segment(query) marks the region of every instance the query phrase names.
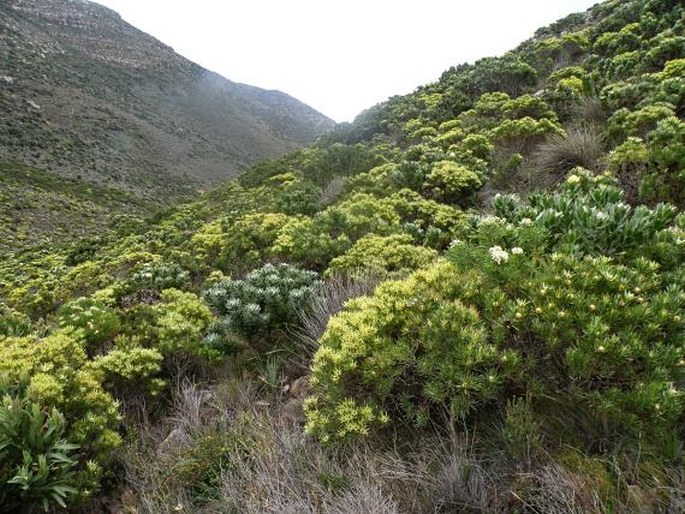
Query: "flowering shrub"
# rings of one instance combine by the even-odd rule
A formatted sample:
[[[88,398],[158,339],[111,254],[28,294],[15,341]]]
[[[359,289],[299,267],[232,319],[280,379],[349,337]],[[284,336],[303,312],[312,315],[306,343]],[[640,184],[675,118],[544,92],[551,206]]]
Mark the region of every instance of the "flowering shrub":
[[[455,241],[447,255],[451,263],[440,261],[402,281],[387,282],[378,287],[373,297],[350,301],[343,312],[331,320],[313,360],[312,371],[313,394],[305,406],[309,431],[324,440],[345,439],[367,433],[392,419],[421,424],[442,409],[466,420],[475,407],[505,403],[526,393],[532,409],[550,399],[589,410],[598,419],[612,419],[611,428],[599,423],[586,435],[591,445],[599,439],[642,437],[652,451],[665,455],[682,417],[685,395],[678,385],[685,361],[685,290],[672,282],[671,270],[681,269],[684,259],[680,224],[673,226],[673,209],[667,206],[632,209],[621,202],[621,195],[606,176],[594,178],[578,169],[555,194],[536,195],[527,206],[511,195],[495,199],[496,216],[478,218],[464,241]]]
[[[296,319],[298,310],[306,306],[311,296],[321,285],[315,272],[303,270],[287,264],[268,264],[249,273],[241,280],[225,280],[214,285],[205,292],[204,296],[208,303],[221,317],[221,323],[235,332],[249,339],[263,333],[279,328]]]
[[[157,262],[152,263],[144,263],[137,271],[133,273],[130,280],[131,286],[135,289],[155,289],[160,291],[164,289],[175,288],[180,288],[187,284],[189,276],[188,272],[175,263]]]
[[[505,202],[505,197],[495,202],[495,209],[513,223],[525,218],[534,219],[537,226],[544,229],[548,236],[548,246],[585,254],[626,255],[631,256],[645,251],[649,254],[658,248],[654,244],[675,217],[675,208],[666,204],[659,204],[653,210],[643,205],[635,208],[623,202],[623,192],[615,186],[612,177],[605,175],[595,177],[578,167],[569,176],[556,194],[540,193],[531,196],[529,205],[517,207]]]
[[[72,327],[82,330],[87,344],[92,347],[104,341],[113,337],[118,331],[121,325],[118,313],[101,301],[91,298],[86,298],[82,297],[71,301],[62,306],[58,313],[58,322],[61,327]]]

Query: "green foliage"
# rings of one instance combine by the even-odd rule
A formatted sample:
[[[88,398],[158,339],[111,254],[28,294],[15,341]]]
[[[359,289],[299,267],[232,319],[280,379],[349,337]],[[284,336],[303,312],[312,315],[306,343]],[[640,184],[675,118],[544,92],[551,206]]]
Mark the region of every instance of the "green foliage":
[[[172,289],[163,290],[161,296],[162,302],[151,307],[153,318],[151,333],[154,340],[154,348],[164,355],[172,355],[176,353],[202,354],[207,350],[202,343],[204,333],[214,319],[209,308],[202,299],[193,293]],[[146,361],[150,358],[145,356]]]
[[[501,431],[507,453],[515,459],[523,459],[529,462],[532,455],[541,447],[540,423],[536,421],[535,414],[532,410],[530,402],[530,398],[515,398],[508,401],[506,406],[504,422]]]
[[[385,236],[369,235],[357,241],[353,247],[344,254],[332,260],[326,273],[329,275],[348,274],[361,269],[369,270],[373,272],[394,272],[415,270],[436,258],[437,252],[429,248],[415,246],[410,235],[397,235]]]
[[[502,404],[523,392],[530,396],[531,407],[550,396],[561,402],[584,405],[599,419],[612,419],[615,439],[643,437],[652,453],[669,455],[661,440],[671,438],[683,413],[683,394],[676,385],[683,361],[682,329],[685,295],[681,287],[670,282],[670,270],[678,269],[685,258],[673,222],[673,207],[632,208],[622,203],[620,191],[607,183],[607,177],[594,178],[579,171],[571,175],[558,193],[534,196],[526,206],[512,197],[497,197],[494,210],[503,218],[481,219],[464,242],[455,242],[448,255],[453,264],[441,262],[402,281],[383,283],[372,297],[349,302],[344,312],[330,321],[312,366],[313,395],[306,404],[309,431],[324,440],[349,439],[393,420],[422,424],[443,410],[467,420],[471,412],[493,404]],[[511,426],[504,432],[512,451],[531,453],[533,443],[524,441]],[[523,418],[530,425],[536,424],[518,403],[512,403],[507,418]],[[587,439],[609,437],[606,426],[598,423]]]
[[[80,333],[61,330],[41,339],[34,336],[5,338],[0,345],[0,373],[3,377],[3,384],[10,384],[15,401],[28,402],[23,406],[30,414],[36,410],[52,419],[53,409],[60,412],[64,419],[63,429],[61,421],[47,439],[58,437],[52,442],[57,445],[62,438],[80,447],[78,458],[79,465],[74,468],[75,479],[67,485],[76,489],[80,497],[87,497],[97,488],[102,472],[102,466],[108,462],[112,450],[121,444],[121,440],[117,430],[120,419],[118,405],[103,388],[100,373],[89,366]],[[49,486],[50,477],[60,468],[61,457],[48,455],[46,464],[50,470],[46,476],[39,463],[38,469],[31,468],[28,475],[24,472],[24,479],[29,482],[36,478],[38,485],[44,479]],[[44,421],[48,429],[52,421]],[[40,421],[33,417],[33,426]],[[12,423],[19,422],[21,418],[15,418]],[[70,459],[76,459],[75,455],[69,455]],[[27,442],[24,449],[30,449]]]
[[[204,293],[210,306],[221,316],[221,325],[249,339],[253,339],[262,334],[283,327],[296,319],[298,311],[306,308],[311,297],[321,285],[315,272],[303,270],[287,264],[266,265],[249,273],[241,280],[225,280],[214,285]]]
[[[28,335],[31,331],[31,323],[29,318],[24,314],[0,304],[0,338],[4,336],[17,336],[19,337]]]
[[[129,420],[163,410],[164,402],[153,400],[169,380],[183,379],[184,366],[207,379],[228,354],[239,375],[252,373],[237,351],[271,350],[263,378],[277,394],[278,364],[273,355],[292,349],[292,327],[322,285],[313,269],[329,277],[366,271],[386,278],[373,296],[351,300],[329,323],[312,364],[312,395],[306,405],[308,430],[323,440],[349,440],[390,425],[399,438],[447,415],[467,429],[504,423],[493,443],[512,458],[530,462],[563,444],[582,455],[610,454],[616,463],[632,452],[662,474],[666,460],[678,461],[683,435],[683,305],[685,218],[679,210],[685,205],[685,69],[683,7],[674,0],[611,0],[549,26],[508,54],[452,68],[434,82],[372,108],[309,147],[251,167],[241,177],[143,221],[121,220],[111,231],[70,244],[71,237],[90,234],[93,218],[130,200],[112,190],[81,188],[32,169],[0,163],[7,191],[0,192],[0,235],[7,235],[0,264],[0,372],[10,375],[13,420],[56,433],[50,444],[78,444],[43,471],[32,448],[29,454],[31,487],[59,503],[45,487],[62,477],[76,491],[59,497],[74,500],[94,490],[112,449],[117,446],[118,397]],[[172,472],[186,482],[198,477],[192,494],[198,505],[232,465],[227,449],[244,453],[244,442],[202,436],[184,451]],[[42,202],[61,205],[67,227],[43,216]],[[338,307],[325,306],[317,315],[317,336]],[[46,247],[19,251],[35,241],[46,241]],[[34,233],[25,229],[31,219],[43,225]],[[72,222],[83,215],[84,228]]]
[[[301,214],[312,214],[317,210],[320,194],[319,188],[314,185],[311,181],[305,180],[292,173],[287,173],[272,177],[265,183],[272,186],[276,185],[276,197],[275,206],[276,210],[290,215]]]
[[[134,218],[150,213],[155,206],[154,202],[144,200],[122,189],[107,187],[80,180],[64,178],[48,171],[16,162],[8,161],[3,158],[0,162],[0,252],[13,251],[43,245],[53,245],[60,246],[94,236],[113,227],[112,219],[123,213],[128,213]],[[97,246],[91,243],[80,243],[78,250],[72,251],[72,263],[86,258],[94,252]],[[17,142],[17,136],[3,136],[8,148]],[[35,140],[26,143],[35,146]],[[7,110],[7,118],[13,118]]]
[[[607,123],[607,132],[610,137],[617,140],[621,140],[629,136],[644,138],[648,133],[656,128],[657,123],[662,120],[667,118],[674,117],[673,106],[665,103],[650,104],[635,111],[630,111],[627,109],[620,109],[613,114]]]
[[[642,205],[634,208],[623,201],[623,191],[616,187],[613,177],[607,174],[595,176],[583,169],[577,167],[568,177],[557,193],[537,193],[531,196],[527,205],[523,205],[515,198],[503,195],[495,198],[494,205],[495,211],[502,223],[495,223],[494,227],[503,226],[503,222],[509,222],[507,232],[519,231],[519,235],[532,228],[544,229],[546,242],[537,241],[548,249],[556,249],[571,253],[611,255],[620,260],[626,260],[643,254],[670,263],[670,254],[674,249],[670,242],[663,242],[676,210],[668,204],[660,204],[652,209]],[[495,243],[500,236],[487,239]],[[490,230],[494,235],[499,232]]]
[[[58,311],[58,324],[64,328],[68,327],[80,329],[88,346],[92,349],[102,342],[112,338],[119,330],[121,325],[119,317],[116,312],[102,302],[95,299],[81,297],[64,304]]]
[[[369,233],[387,234],[393,231],[395,226],[399,226],[400,220],[392,206],[371,195],[359,193],[320,212],[312,218],[294,218],[280,231],[273,247],[274,254],[299,263],[304,266],[322,270],[334,256],[341,254],[349,248],[354,241]]]
[[[174,288],[178,289],[183,287],[188,281],[189,273],[177,264],[157,261],[153,263],[145,263],[131,275],[130,282],[132,290],[141,289],[153,289],[160,290]]]
[[[307,430],[325,440],[347,438],[368,433],[370,429],[397,416],[411,423],[425,424],[434,409],[446,406],[459,416],[464,416],[475,406],[495,396],[506,378],[514,372],[517,362],[516,353],[502,352],[488,340],[485,326],[477,311],[455,299],[457,270],[449,263],[441,262],[428,270],[418,272],[406,280],[387,282],[378,287],[373,297],[349,301],[345,311],[331,320],[313,361],[311,382],[315,392],[304,405],[308,417]],[[476,287],[476,283],[470,282],[466,287]]]
[[[643,190],[651,192],[644,195],[651,199],[660,198],[673,202],[681,206],[685,204],[685,122],[675,117],[671,117],[658,122],[657,127],[647,135],[647,143],[650,150],[650,159],[652,163],[652,168],[648,174],[643,185]]]
[[[103,355],[97,356],[92,362],[92,368],[102,373],[104,387],[118,397],[130,399],[135,393],[149,393],[153,395],[157,394],[165,385],[164,381],[155,377],[160,373],[163,356],[157,349],[146,348],[130,343],[120,336],[115,343],[115,348]]]
[[[68,439],[97,454],[105,453],[119,444],[119,438],[114,429],[118,421],[118,412],[117,405],[109,395],[102,390],[100,378],[88,368],[80,333],[62,330],[42,339],[31,336],[19,338],[5,338],[0,346],[0,371],[8,374],[10,380],[18,380],[27,377],[26,394],[31,400],[56,407],[67,419],[69,430]]]
[[[483,185],[480,175],[456,163],[449,161],[441,161],[433,165],[424,185],[424,189],[429,192],[429,195],[435,199],[444,203],[467,203],[470,196]]]
[[[67,442],[64,436],[66,425],[64,417],[56,408],[45,409],[39,404],[26,397],[26,391],[21,387],[12,386],[6,376],[0,376],[0,393],[2,400],[0,407],[0,481],[0,503],[6,509],[13,510],[41,506],[47,512],[55,503],[66,508],[66,502],[78,492],[74,487],[76,475],[75,468],[76,462],[74,454],[78,446]]]

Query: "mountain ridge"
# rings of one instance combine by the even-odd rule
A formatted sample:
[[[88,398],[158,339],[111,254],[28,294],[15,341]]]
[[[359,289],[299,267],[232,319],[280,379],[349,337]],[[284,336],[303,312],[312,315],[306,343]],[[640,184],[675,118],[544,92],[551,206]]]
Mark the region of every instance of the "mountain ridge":
[[[0,125],[0,158],[13,159],[66,176],[122,188],[150,197],[182,194],[234,176],[256,160],[277,156],[304,145],[334,127],[333,121],[285,93],[233,82],[188,60],[163,43],[125,22],[115,11],[95,3],[84,1],[11,0],[0,8],[4,64],[0,70],[0,108],[7,113]]]

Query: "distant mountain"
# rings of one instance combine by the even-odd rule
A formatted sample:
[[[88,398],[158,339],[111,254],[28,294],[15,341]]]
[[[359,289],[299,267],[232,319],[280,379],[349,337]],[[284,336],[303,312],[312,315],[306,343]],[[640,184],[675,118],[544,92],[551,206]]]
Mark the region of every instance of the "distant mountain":
[[[20,162],[67,177],[126,189],[147,198],[167,198],[227,179],[259,159],[278,156],[309,143],[333,127],[334,121],[286,94],[232,82],[176,54],[173,49],[126,23],[112,10],[85,0],[2,0],[0,10],[0,160]]]

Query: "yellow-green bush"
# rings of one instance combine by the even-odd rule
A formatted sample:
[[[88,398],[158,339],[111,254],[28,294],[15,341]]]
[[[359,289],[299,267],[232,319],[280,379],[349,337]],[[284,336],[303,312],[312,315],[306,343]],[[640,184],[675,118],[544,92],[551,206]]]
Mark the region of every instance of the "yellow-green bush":
[[[470,196],[482,186],[482,180],[479,174],[463,166],[451,161],[441,161],[434,164],[424,183],[424,190],[432,197],[445,203],[468,203]]]
[[[538,194],[526,205],[504,196],[495,201],[495,211],[503,218],[482,219],[447,253],[452,264],[442,261],[401,281],[387,282],[378,287],[373,297],[350,301],[343,312],[331,320],[312,363],[313,394],[306,404],[309,431],[325,440],[344,439],[366,433],[389,421],[422,423],[442,410],[467,420],[471,411],[489,406],[503,408],[512,397],[530,395],[532,409],[550,399],[592,413],[596,420],[612,419],[611,434],[603,421],[588,425],[584,442],[591,448],[601,439],[636,445],[640,439],[649,451],[666,458],[677,458],[666,441],[672,441],[682,420],[685,395],[678,385],[685,359],[682,330],[685,317],[685,291],[670,279],[685,259],[678,226],[672,226],[674,210],[667,206],[632,209],[621,201],[621,195],[604,176],[596,179],[577,170],[556,195]]]
[[[56,408],[65,418],[64,437],[68,442],[79,446],[79,451],[71,456],[79,461],[78,471],[71,486],[77,488],[80,495],[87,495],[97,487],[101,466],[107,462],[111,451],[122,442],[117,431],[120,419],[118,405],[102,386],[102,378],[99,372],[90,367],[84,348],[83,335],[78,331],[61,330],[45,338],[30,336],[18,338],[5,338],[0,341],[0,374],[4,375],[8,384],[15,384],[22,388],[23,396],[30,402],[49,412]],[[93,464],[85,464],[92,460]]]
[[[432,249],[413,245],[412,236],[396,234],[389,236],[368,235],[359,240],[344,254],[332,260],[326,273],[330,275],[350,273],[356,270],[365,269],[374,272],[391,272],[415,270],[431,261],[437,256],[437,252]]]

